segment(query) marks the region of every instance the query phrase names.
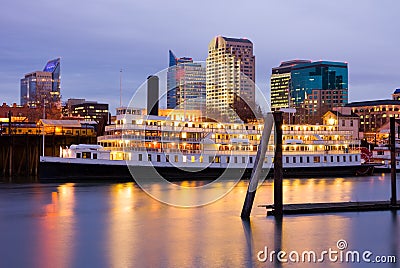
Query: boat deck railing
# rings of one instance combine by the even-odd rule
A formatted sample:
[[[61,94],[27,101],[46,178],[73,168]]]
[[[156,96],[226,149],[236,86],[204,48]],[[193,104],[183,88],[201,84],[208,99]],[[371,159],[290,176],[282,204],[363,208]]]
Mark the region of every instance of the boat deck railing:
[[[105,147],[106,150],[114,151],[137,152],[160,153],[169,153],[186,154],[196,154],[219,155],[255,155],[257,151],[253,150],[191,150],[187,149],[167,148],[152,148],[136,147],[123,146],[119,147]],[[317,151],[283,151],[283,156],[292,155],[339,155],[356,154],[360,154],[360,151],[356,149],[351,149],[346,151],[342,150],[331,150],[323,151],[325,150]],[[272,151],[267,151],[266,155],[272,155],[275,153]]]
[[[157,125],[149,125],[127,124],[122,125],[112,125],[106,126],[106,131],[117,130],[123,131],[127,131],[131,130],[134,131],[157,130],[161,131],[182,132],[197,132],[202,133],[207,132],[205,133],[213,132],[223,134],[253,134],[251,135],[258,134],[262,134],[262,130],[255,128],[256,129],[248,128],[250,129],[242,128],[225,128],[224,126],[218,127],[199,127],[179,126]]]

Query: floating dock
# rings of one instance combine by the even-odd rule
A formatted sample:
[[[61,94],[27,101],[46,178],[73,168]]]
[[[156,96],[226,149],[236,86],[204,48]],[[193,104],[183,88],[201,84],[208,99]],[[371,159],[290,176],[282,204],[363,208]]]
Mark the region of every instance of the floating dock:
[[[307,214],[324,213],[347,212],[374,211],[396,210],[400,210],[400,201],[397,202],[397,205],[391,205],[391,201],[366,201],[362,202],[343,202],[321,203],[310,203],[288,204],[283,204],[283,215]],[[275,215],[275,210],[274,205],[261,205],[258,207],[264,207],[268,210],[266,215]]]

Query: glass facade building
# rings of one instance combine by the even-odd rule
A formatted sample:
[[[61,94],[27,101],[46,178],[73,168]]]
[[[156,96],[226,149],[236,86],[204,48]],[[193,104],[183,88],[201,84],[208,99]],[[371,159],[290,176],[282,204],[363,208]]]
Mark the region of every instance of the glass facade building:
[[[292,106],[290,99],[291,72],[293,67],[299,64],[306,63],[312,63],[308,60],[294,60],[290,61],[286,61],[281,63],[279,67],[272,68],[272,73],[270,78],[271,88],[271,110],[278,110],[281,108],[287,108]]]
[[[60,58],[56,58],[58,59],[50,60],[44,67],[43,71],[37,71],[26,74],[20,81],[20,104],[23,105],[36,106],[38,102],[41,102],[43,98],[52,103],[60,103]]]
[[[50,60],[45,66],[43,71],[51,73],[52,77],[52,88],[50,93],[53,102],[56,102],[60,100],[60,58],[56,58],[58,59]]]
[[[321,61],[312,62],[308,60],[293,60],[291,61],[283,62],[280,66],[272,69],[271,82],[271,106],[272,110],[279,110],[280,108],[293,107],[297,109],[295,123],[303,123],[310,124],[321,123],[323,114],[334,107],[343,106],[348,103],[348,64],[343,62]]]
[[[170,49],[169,54],[169,67],[167,73],[167,109],[173,109],[198,110],[205,111],[206,93],[206,71],[204,66],[200,63],[193,62],[193,59],[187,57],[177,58]]]
[[[34,107],[40,102],[41,103],[44,96],[47,96],[52,89],[52,78],[51,73],[47,72],[36,71],[25,75],[25,77],[21,79],[20,84],[20,94],[21,92],[20,101],[20,105],[26,105]]]
[[[305,101],[309,95],[311,95],[313,90],[339,90],[341,92],[337,91],[337,97],[328,102],[331,103],[335,103],[335,106],[342,106],[348,103],[348,70],[347,63],[323,61],[295,65],[291,72],[291,98],[295,104],[299,104]]]

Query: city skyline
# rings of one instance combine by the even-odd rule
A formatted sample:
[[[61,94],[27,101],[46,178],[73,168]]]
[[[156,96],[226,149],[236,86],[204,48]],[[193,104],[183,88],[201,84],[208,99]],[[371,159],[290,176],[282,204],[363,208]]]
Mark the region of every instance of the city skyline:
[[[99,3],[93,11],[89,2],[79,3],[80,9],[76,11],[74,3],[62,3],[43,1],[35,3],[24,3],[16,1],[3,6],[0,12],[0,33],[6,42],[0,44],[0,90],[2,101],[8,103],[19,102],[19,80],[28,72],[41,69],[43,61],[61,56],[62,64],[61,96],[64,102],[69,98],[86,98],[110,103],[111,112],[119,103],[119,75],[122,67],[123,104],[127,104],[134,91],[145,81],[146,77],[168,67],[167,51],[172,48],[178,55],[189,55],[194,58],[205,60],[207,56],[207,43],[215,36],[246,37],[253,41],[256,59],[256,82],[269,99],[269,80],[271,68],[283,61],[299,58],[306,58],[314,61],[323,60],[349,62],[349,102],[376,99],[389,98],[394,89],[400,87],[400,75],[396,70],[396,60],[400,55],[397,45],[399,37],[394,23],[399,4],[394,1],[375,2],[371,1],[324,3],[316,1],[280,4],[256,2],[251,8],[252,15],[245,20],[228,15],[241,10],[240,5],[213,4],[214,9],[209,9],[207,3],[196,6],[176,5],[161,2],[157,5],[145,3],[133,3],[122,1],[117,4]],[[174,24],[174,31],[167,31],[170,12],[179,12],[180,20],[187,23]],[[200,20],[190,12],[184,13],[185,7],[201,14],[207,13],[207,19]],[[222,17],[227,18],[223,24],[216,23]],[[37,30],[27,32],[28,26]],[[157,14],[157,19],[153,20],[152,13]],[[47,23],[54,20],[58,23]]]

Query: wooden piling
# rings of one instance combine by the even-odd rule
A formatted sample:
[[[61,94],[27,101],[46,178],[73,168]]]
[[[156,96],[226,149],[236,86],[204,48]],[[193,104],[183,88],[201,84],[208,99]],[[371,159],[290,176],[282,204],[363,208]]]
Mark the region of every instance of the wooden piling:
[[[0,181],[11,181],[16,178],[20,179],[23,178],[31,180],[38,175],[39,156],[44,152],[42,146],[43,136],[40,132],[34,134],[15,132],[15,128],[12,121],[11,126],[8,126],[9,133],[0,133]],[[64,144],[68,145],[77,143],[78,137],[74,136],[68,137],[69,136],[54,135],[50,134],[45,138],[46,144],[45,150],[47,155],[53,153],[53,156],[59,156],[58,148]],[[87,141],[95,142],[95,137],[93,137],[93,141],[88,138]],[[81,142],[83,137],[80,136]]]
[[[26,155],[25,162],[25,171],[24,171],[26,175],[30,175],[31,173],[29,171],[30,156],[29,143],[30,140],[28,134],[26,134],[25,137],[25,150],[26,154],[25,157]]]
[[[275,145],[274,168],[274,206],[275,216],[280,217],[283,215],[283,183],[282,179],[283,175],[282,150],[282,137],[283,111],[276,111],[273,113],[275,124]]]
[[[13,145],[14,140],[13,140],[11,124],[12,124],[11,111],[9,111],[8,114],[8,118],[9,122],[8,126],[9,130],[10,143],[9,152],[9,174],[8,174],[11,179],[13,172],[13,149],[14,143]]]
[[[39,157],[40,153],[39,154],[40,150],[40,139],[36,139],[36,145],[38,145],[34,147],[34,155],[36,155],[36,157],[34,157],[33,162],[34,172],[34,176],[37,176],[38,174],[38,170],[40,155]]]
[[[21,158],[20,156],[18,160],[17,158],[18,167],[16,171],[16,174],[17,176],[22,174],[22,168],[24,164],[24,158],[26,158],[25,154],[27,153],[26,151],[22,149],[22,153]],[[26,175],[28,175],[27,173]]]
[[[390,117],[390,139],[391,159],[391,205],[396,207],[397,203],[397,195],[396,174],[396,152],[395,131],[395,117]]]
[[[262,170],[263,165],[270,135],[272,130],[273,121],[273,117],[269,113],[264,119],[264,126],[262,134],[258,148],[256,157],[253,168],[248,187],[246,194],[245,201],[242,209],[241,216],[242,219],[248,219],[250,216],[259,180],[261,176]]]
[[[6,177],[7,173],[8,160],[9,152],[9,146],[5,147],[4,146],[4,151],[3,166],[3,176]]]

